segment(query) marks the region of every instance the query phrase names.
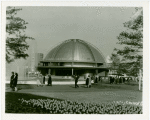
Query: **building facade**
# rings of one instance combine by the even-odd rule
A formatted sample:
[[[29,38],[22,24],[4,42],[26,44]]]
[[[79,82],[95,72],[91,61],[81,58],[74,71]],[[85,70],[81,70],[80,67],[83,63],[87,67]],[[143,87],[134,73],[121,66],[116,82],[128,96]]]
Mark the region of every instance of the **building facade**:
[[[41,60],[42,62],[44,57],[43,53],[36,53],[36,65],[37,67],[40,62]]]
[[[92,74],[90,75],[98,74],[101,76],[107,76],[109,70],[108,70],[105,59],[101,52],[94,46],[91,44],[79,39],[71,39],[64,41],[52,49],[47,53],[45,57],[38,65],[38,69],[43,75],[50,74],[58,76],[69,76],[77,74],[83,76],[86,74]]]

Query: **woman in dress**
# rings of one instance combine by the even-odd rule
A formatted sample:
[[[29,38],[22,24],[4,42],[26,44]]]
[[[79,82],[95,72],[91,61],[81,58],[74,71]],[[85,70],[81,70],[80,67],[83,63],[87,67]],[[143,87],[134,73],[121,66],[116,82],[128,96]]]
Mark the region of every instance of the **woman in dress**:
[[[37,86],[39,87],[41,84],[40,80],[38,79],[40,79],[38,75],[37,77]]]
[[[89,74],[86,80],[87,82],[86,81],[87,87],[87,88],[91,87],[91,79]]]

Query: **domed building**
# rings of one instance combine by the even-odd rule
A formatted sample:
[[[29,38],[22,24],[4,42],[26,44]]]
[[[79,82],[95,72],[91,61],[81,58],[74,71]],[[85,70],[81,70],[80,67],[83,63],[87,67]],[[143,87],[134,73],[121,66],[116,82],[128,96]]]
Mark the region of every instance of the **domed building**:
[[[42,74],[49,74],[59,76],[69,76],[77,74],[81,76],[83,76],[86,74],[90,74],[95,75],[93,74],[98,74],[101,76],[106,76],[108,72],[105,59],[101,52],[94,46],[82,40],[76,39],[70,39],[61,43],[49,51],[46,55],[43,61],[42,60],[38,66],[39,71],[40,70]]]

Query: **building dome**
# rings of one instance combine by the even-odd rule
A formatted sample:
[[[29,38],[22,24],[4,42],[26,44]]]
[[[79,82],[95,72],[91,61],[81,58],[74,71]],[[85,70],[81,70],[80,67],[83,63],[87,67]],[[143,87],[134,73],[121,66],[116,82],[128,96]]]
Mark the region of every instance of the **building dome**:
[[[67,40],[61,43],[47,53],[46,58],[45,56],[44,61],[62,61],[83,62],[100,63],[105,63],[105,59],[100,51],[94,46],[89,43],[86,42],[82,40],[76,39],[71,39]]]

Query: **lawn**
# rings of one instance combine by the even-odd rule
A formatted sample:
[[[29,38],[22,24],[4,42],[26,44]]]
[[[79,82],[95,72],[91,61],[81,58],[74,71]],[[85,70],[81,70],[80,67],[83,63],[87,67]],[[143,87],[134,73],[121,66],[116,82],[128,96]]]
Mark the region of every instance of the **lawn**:
[[[140,91],[138,91],[138,85],[117,84],[109,85],[111,84],[109,84],[100,84],[96,85],[92,85],[92,87],[90,88],[86,88],[85,85],[80,85],[79,88],[74,88],[74,85],[58,85],[50,86],[38,87],[35,85],[18,85],[19,91],[15,92],[10,91],[9,89],[9,85],[6,85],[6,114],[14,110],[8,109],[15,103],[16,105],[16,103],[20,104],[19,102],[15,102],[19,100],[17,99],[21,99],[23,98],[24,100],[37,99],[35,100],[42,99],[50,99],[50,100],[54,99],[59,101],[62,100],[67,100],[79,103],[90,103],[94,104],[109,103],[114,101],[131,102],[141,102],[142,100],[142,92]]]

